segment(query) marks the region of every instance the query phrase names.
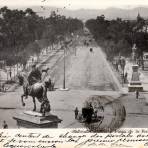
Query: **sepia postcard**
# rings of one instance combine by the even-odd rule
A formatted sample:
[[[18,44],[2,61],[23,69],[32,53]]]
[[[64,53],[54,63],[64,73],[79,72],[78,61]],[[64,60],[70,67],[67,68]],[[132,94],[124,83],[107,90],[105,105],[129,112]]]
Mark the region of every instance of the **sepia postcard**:
[[[148,0],[142,0],[74,0],[0,0],[0,147],[5,148],[61,148],[70,147],[74,148],[97,147],[134,147],[141,148],[148,147],[148,53]]]

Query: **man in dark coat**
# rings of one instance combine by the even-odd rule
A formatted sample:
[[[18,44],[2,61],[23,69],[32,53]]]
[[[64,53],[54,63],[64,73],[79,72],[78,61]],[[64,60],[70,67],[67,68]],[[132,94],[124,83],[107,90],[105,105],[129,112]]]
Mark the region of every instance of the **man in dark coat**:
[[[77,107],[76,107],[74,111],[75,113],[75,119],[77,119],[79,111]]]
[[[136,90],[136,99],[140,98],[139,97],[139,90]]]
[[[33,64],[32,69],[28,77],[28,80],[29,86],[26,86],[25,95],[26,93],[26,100],[28,97],[29,92],[31,92],[31,86],[36,83],[40,81],[41,81],[41,75],[42,75],[40,71],[39,72],[38,67],[37,69],[35,64],[34,66]]]
[[[32,68],[32,70],[29,75],[28,78],[29,85],[31,85],[35,84],[35,83],[40,81],[41,79],[41,73],[38,69],[37,67],[36,69],[36,65],[33,65]]]

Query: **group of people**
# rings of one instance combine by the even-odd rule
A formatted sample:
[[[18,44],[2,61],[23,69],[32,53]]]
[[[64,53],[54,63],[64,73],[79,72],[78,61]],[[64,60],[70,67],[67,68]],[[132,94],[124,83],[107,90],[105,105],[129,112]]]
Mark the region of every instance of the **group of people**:
[[[89,45],[89,44],[85,39],[84,41],[84,45],[88,47]]]
[[[128,82],[127,77],[128,77],[128,73],[126,72],[123,74],[123,70],[125,66],[126,62],[125,63],[125,59],[120,57],[119,59],[114,59],[113,63],[112,63],[117,72],[119,72],[123,75],[121,75],[123,77],[121,77],[124,83],[127,83]]]

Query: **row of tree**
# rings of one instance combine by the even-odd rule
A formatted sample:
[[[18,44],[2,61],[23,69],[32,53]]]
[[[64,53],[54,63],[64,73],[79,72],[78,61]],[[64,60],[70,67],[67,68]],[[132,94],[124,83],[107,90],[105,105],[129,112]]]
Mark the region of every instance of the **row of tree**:
[[[120,18],[118,18],[114,20],[107,20],[104,15],[99,16],[95,19],[91,19],[87,21],[85,25],[90,31],[93,35],[96,41],[103,47],[104,47],[104,51],[106,52],[108,58],[111,59],[115,56],[120,55],[122,55],[127,56],[131,54],[133,44],[136,44],[137,48],[137,58],[141,57],[143,53],[143,51],[148,51],[148,39],[147,24],[147,20],[144,20],[138,13],[137,19],[135,20],[123,20]]]
[[[59,15],[54,12],[54,10],[51,14],[50,13],[48,18],[44,18],[37,15],[33,10],[29,8],[24,11],[22,10],[11,10],[6,7],[4,7],[0,9],[0,60],[5,60],[7,63],[7,65],[12,65],[18,63],[20,63],[25,64],[30,56],[31,55],[40,53],[41,48],[44,46],[52,45],[66,36],[67,36],[73,32],[83,29],[83,24],[81,20],[71,18],[67,18],[64,16]]]

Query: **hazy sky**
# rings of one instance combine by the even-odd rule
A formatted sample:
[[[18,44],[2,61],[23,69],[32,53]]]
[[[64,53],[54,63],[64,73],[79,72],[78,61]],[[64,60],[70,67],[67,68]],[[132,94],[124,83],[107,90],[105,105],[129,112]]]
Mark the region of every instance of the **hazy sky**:
[[[128,8],[132,8],[138,5],[147,5],[148,7],[148,0],[0,0],[0,5],[3,6],[5,5],[10,6],[30,6],[35,5],[44,6],[48,5],[47,6],[66,7],[68,9],[77,9],[81,8],[98,9],[110,7]]]

